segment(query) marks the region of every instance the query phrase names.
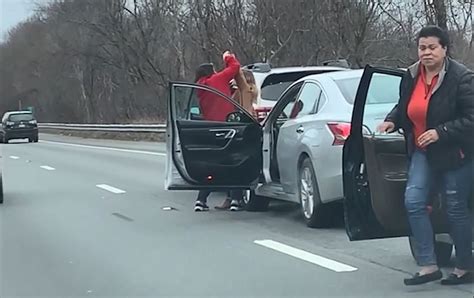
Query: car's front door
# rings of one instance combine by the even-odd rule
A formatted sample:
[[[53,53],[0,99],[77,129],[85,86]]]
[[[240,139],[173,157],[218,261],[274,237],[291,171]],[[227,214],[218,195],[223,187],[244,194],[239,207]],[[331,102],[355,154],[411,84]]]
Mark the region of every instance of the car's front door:
[[[410,234],[408,222],[404,205],[404,193],[406,184],[408,163],[404,138],[400,133],[386,134],[376,134],[376,126],[383,121],[385,117],[397,103],[399,98],[399,86],[404,72],[396,69],[376,68],[367,66],[361,79],[354,105],[350,135],[344,146],[343,157],[344,202],[346,232],[351,240],[358,240],[402,236],[406,236]],[[435,232],[445,232],[445,223],[439,198],[433,194],[431,201],[433,211],[431,217]]]
[[[262,162],[262,130],[260,125],[242,108],[230,98],[219,92],[209,87],[194,84],[177,82],[169,84],[169,95],[167,134],[167,162],[165,188],[171,190],[192,190],[207,189],[211,190],[228,189],[245,189],[255,185],[261,172]],[[207,101],[212,100],[213,104],[227,106],[231,103],[234,107],[234,112],[229,113],[225,118],[218,121],[205,119],[200,110],[200,101],[204,97]]]

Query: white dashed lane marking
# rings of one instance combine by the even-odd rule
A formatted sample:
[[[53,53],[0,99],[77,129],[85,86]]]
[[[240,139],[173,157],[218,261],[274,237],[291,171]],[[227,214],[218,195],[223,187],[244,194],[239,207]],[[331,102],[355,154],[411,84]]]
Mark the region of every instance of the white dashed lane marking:
[[[271,249],[291,256],[314,264],[328,269],[337,272],[352,272],[358,270],[357,268],[311,253],[297,248],[295,248],[279,242],[271,240],[255,240],[254,243]]]

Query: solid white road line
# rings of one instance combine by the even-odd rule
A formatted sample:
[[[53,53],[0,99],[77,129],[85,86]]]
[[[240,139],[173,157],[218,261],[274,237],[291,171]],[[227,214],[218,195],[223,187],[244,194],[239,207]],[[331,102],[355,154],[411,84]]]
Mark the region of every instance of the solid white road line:
[[[55,169],[55,168],[45,165],[43,166],[41,166],[39,167],[49,171],[54,171]]]
[[[255,240],[254,243],[274,250],[294,257],[317,265],[331,270],[337,272],[350,272],[358,270],[357,268],[323,257],[313,254],[303,250],[292,247],[276,241],[270,240]]]
[[[53,144],[67,146],[83,148],[95,149],[100,150],[104,150],[121,152],[132,153],[151,155],[162,156],[166,156],[166,153],[153,152],[147,151],[137,150],[125,149],[109,147],[96,146],[86,145],[67,143],[50,141],[45,141],[41,140],[38,142],[49,144]]]
[[[20,157],[16,156],[9,156],[10,158],[16,160],[20,159]]]
[[[110,186],[106,184],[99,184],[95,186],[97,187],[116,194],[121,194],[126,193],[126,191],[116,188],[112,186]]]

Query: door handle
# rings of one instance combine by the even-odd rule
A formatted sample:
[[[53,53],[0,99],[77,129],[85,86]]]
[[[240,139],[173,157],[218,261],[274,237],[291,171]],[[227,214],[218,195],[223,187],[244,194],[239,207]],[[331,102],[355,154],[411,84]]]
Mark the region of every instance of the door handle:
[[[304,133],[304,128],[305,127],[301,126],[297,128],[296,132],[300,134],[300,133]]]
[[[215,133],[215,137],[229,139],[233,139],[237,132],[235,129],[211,129],[210,131]]]

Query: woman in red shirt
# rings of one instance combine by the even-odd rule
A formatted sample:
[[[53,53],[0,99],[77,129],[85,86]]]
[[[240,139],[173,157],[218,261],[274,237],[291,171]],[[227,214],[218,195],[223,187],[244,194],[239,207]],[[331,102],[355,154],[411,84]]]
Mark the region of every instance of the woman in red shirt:
[[[463,65],[447,56],[449,38],[446,32],[437,26],[427,26],[421,30],[418,36],[418,49],[419,61],[410,67],[401,82],[399,103],[377,129],[383,132],[392,132],[399,128],[403,129],[410,161],[405,196],[405,204],[412,234],[415,239],[418,265],[422,268],[412,277],[404,280],[405,285],[418,285],[443,278],[438,266],[434,250],[433,231],[427,208],[428,199],[433,188],[440,187],[444,200],[450,231],[456,250],[456,265],[454,271],[440,283],[444,285],[452,285],[472,282],[472,238],[471,215],[467,205],[472,193],[473,177],[474,131],[474,73]]]
[[[225,66],[223,70],[216,72],[212,63],[203,64],[198,67],[195,80],[198,84],[208,86],[230,97],[231,97],[231,90],[229,86],[230,81],[237,75],[240,69],[240,63],[235,56],[227,50],[223,55]],[[224,122],[229,114],[235,111],[235,104],[212,92],[199,90],[198,94],[200,110],[204,121],[213,121]],[[199,191],[198,197],[195,203],[194,211],[208,211],[207,199],[211,191]],[[240,209],[242,195],[242,191],[230,191],[229,193],[231,198],[230,211],[236,211]]]

